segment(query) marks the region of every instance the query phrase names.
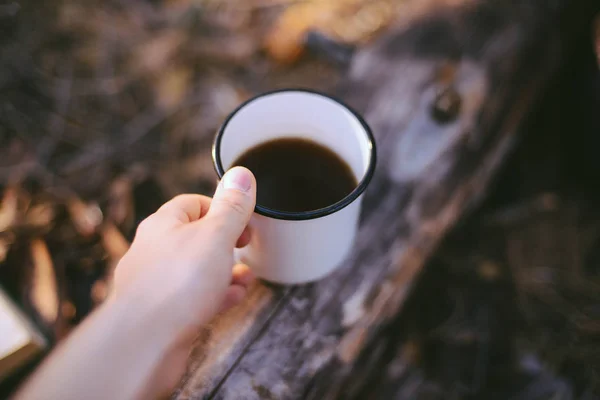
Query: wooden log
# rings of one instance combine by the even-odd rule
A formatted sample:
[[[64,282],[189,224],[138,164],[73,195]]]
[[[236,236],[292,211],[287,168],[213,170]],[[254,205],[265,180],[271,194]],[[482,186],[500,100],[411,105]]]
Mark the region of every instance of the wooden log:
[[[188,371],[174,399],[225,399],[354,398],[364,389],[364,373],[384,358],[381,332],[401,308],[415,278],[447,232],[485,196],[488,186],[518,138],[517,133],[525,117],[567,57],[570,44],[588,32],[597,5],[591,0],[528,1],[479,2],[433,15],[400,32],[392,33],[356,55],[340,94],[366,116],[376,135],[380,158],[377,174],[366,196],[356,247],[343,268],[317,283],[294,287],[274,287],[257,284],[246,303],[214,322],[200,336],[190,358]]]

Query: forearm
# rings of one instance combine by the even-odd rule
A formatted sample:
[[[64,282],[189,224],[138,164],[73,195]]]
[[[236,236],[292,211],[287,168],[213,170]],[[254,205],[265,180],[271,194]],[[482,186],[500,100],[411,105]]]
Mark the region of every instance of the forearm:
[[[165,327],[157,326],[153,322],[151,312],[137,302],[121,300],[109,301],[92,314],[73,334],[52,353],[33,377],[15,397],[19,400],[44,399],[76,400],[85,399],[130,399],[139,398],[150,383],[152,376],[176,338],[170,337]]]

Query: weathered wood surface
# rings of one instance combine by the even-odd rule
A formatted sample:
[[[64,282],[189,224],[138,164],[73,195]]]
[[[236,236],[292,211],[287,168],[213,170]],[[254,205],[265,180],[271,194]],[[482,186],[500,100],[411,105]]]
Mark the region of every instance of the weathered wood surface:
[[[400,312],[371,345],[373,350],[365,354],[383,354],[358,367],[350,377],[361,383],[351,393],[353,398],[408,400],[433,399],[539,400],[576,398],[597,399],[600,392],[597,333],[599,314],[594,314],[599,300],[598,227],[598,166],[596,154],[600,119],[592,110],[598,109],[600,73],[589,36],[572,45],[568,59],[522,127],[518,145],[492,186],[483,204],[450,232],[425,266]]]
[[[178,399],[222,398],[226,399],[353,398],[365,390],[361,372],[371,368],[384,356],[377,345],[378,336],[401,307],[414,279],[447,231],[485,195],[488,185],[517,139],[516,133],[530,107],[542,95],[549,81],[568,54],[569,45],[588,28],[596,3],[590,0],[568,1],[531,0],[478,3],[440,13],[418,22],[402,32],[391,33],[379,42],[355,55],[347,80],[340,90],[341,96],[362,111],[374,130],[380,153],[378,170],[365,199],[360,232],[353,252],[344,267],[318,283],[295,287],[279,287],[257,284],[246,303],[216,321],[201,334],[191,355],[188,370],[174,397]],[[447,89],[456,91],[461,100],[457,119],[442,123],[432,117],[431,107],[439,93]]]

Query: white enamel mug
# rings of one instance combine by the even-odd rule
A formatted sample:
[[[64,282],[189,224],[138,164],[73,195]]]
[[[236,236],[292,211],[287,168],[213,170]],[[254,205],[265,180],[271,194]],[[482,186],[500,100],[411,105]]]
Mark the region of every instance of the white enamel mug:
[[[362,198],[375,170],[376,160],[376,149],[373,136],[366,122],[353,110],[341,102],[326,95],[303,89],[285,89],[262,94],[247,101],[230,114],[217,133],[213,147],[213,159],[220,179],[224,174],[244,152],[267,141],[288,137],[308,139],[324,146],[333,151],[349,165],[359,183],[351,193],[341,200],[324,208],[305,212],[289,212],[267,208],[258,204],[250,223],[252,238],[248,246],[238,250],[236,256],[240,262],[247,264],[257,276],[268,281],[284,284],[299,284],[317,280],[327,275],[339,267],[350,251],[356,235]]]

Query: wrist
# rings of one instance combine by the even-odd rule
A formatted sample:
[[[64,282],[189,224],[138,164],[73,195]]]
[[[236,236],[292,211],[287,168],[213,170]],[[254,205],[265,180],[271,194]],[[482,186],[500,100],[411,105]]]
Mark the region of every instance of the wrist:
[[[106,304],[114,310],[110,311],[118,314],[123,326],[134,331],[133,338],[137,335],[142,338],[154,349],[166,351],[181,341],[181,337],[193,329],[187,323],[186,318],[181,309],[177,307],[177,300],[160,296],[149,296],[146,291],[131,291],[108,298]]]
[[[117,399],[150,398],[144,394],[167,387],[162,369],[177,341],[168,330],[153,322],[150,308],[129,296],[112,296],[86,319],[51,355],[21,394],[22,399],[33,398],[81,399],[92,393],[97,398]],[[64,372],[70,370],[69,380],[74,385],[64,385]]]
[[[136,398],[146,398],[153,397],[157,393],[169,392],[174,389],[184,371],[189,350],[197,333],[197,329],[184,329],[163,316],[165,306],[159,302],[143,301],[143,297],[127,296],[113,299],[112,310],[108,310],[109,313],[116,312],[122,322],[124,328],[118,332],[127,340],[131,339],[131,348],[146,360],[138,371],[145,371],[139,378],[143,388]]]

